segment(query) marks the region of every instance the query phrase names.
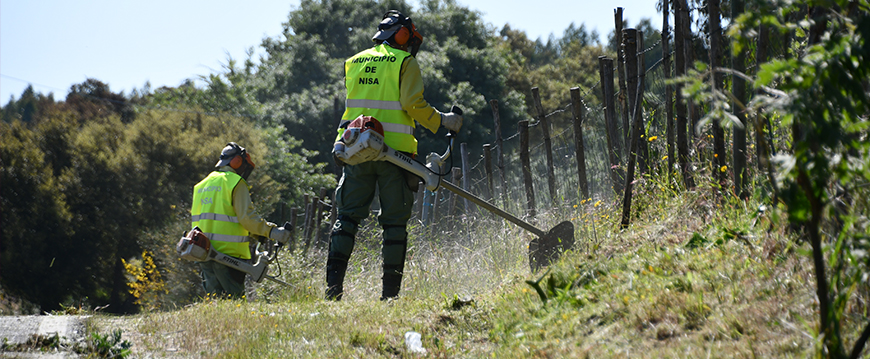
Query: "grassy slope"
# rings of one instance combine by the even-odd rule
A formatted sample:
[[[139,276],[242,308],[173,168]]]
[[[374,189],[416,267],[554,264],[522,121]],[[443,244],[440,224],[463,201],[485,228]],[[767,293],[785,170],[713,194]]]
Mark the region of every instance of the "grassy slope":
[[[549,299],[546,304],[525,280],[536,280],[545,273],[530,274],[524,256],[529,235],[491,219],[478,219],[460,230],[430,236],[410,249],[401,300],[379,303],[379,245],[372,230],[360,235],[348,278],[345,301],[335,303],[322,301],[324,252],[315,249],[307,256],[285,256],[284,277],[298,287],[284,290],[268,285],[260,286],[256,301],[206,300],[178,310],[154,312],[120,319],[96,317],[96,326],[108,330],[121,327],[139,355],[213,357],[411,357],[404,347],[404,332],[419,331],[429,357],[651,357],[805,357],[812,352],[816,305],[811,262],[767,215],[758,216],[756,202],[717,203],[700,191],[671,197],[652,191],[637,193],[635,202],[640,214],[627,231],[617,231],[619,209],[600,202],[590,202],[538,217],[542,228],[568,218],[575,222],[577,247],[547,273],[541,283]],[[853,321],[863,317],[855,307],[847,313],[849,323],[843,333],[854,332]],[[453,307],[456,296],[474,298],[471,305]],[[422,238],[421,228],[414,228],[412,238]]]

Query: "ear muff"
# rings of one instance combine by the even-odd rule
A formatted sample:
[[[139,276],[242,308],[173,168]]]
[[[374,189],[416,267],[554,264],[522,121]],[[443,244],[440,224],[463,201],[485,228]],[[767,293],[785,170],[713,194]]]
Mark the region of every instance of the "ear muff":
[[[243,159],[241,153],[240,155],[236,155],[230,162],[229,166],[235,170],[239,169],[242,165],[244,160]]]
[[[395,33],[394,38],[397,45],[405,45],[410,37],[410,33],[408,29],[404,26],[403,26]]]

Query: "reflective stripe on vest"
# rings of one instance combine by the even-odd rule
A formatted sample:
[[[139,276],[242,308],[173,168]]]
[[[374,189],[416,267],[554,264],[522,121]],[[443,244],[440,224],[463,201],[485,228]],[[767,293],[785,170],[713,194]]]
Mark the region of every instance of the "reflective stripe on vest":
[[[250,259],[250,250],[248,244],[248,238],[249,232],[241,226],[232,204],[232,192],[236,185],[243,181],[239,175],[233,172],[221,172],[215,171],[194,186],[193,202],[191,213],[192,226],[198,226],[210,240],[213,247],[218,251],[227,255],[243,259]]]
[[[213,233],[203,233],[212,241],[216,241],[232,243],[244,243],[246,248],[248,248],[248,241],[249,241],[247,236],[238,236],[228,235]],[[221,250],[217,250],[223,253],[228,254]]]
[[[417,141],[414,137],[414,120],[402,109],[400,100],[401,94],[399,83],[403,61],[411,54],[382,44],[356,54],[345,62],[345,79],[347,91],[346,109],[341,120],[351,121],[361,115],[374,117],[383,125],[385,132],[385,144],[396,150],[416,154],[417,150]],[[339,127],[337,139],[343,134],[344,128]]]
[[[393,132],[403,134],[407,134],[414,135],[414,129],[413,127],[401,124],[389,123],[382,123],[383,128],[385,132]],[[352,121],[344,120],[340,122],[340,126],[344,126]]]
[[[402,110],[401,103],[398,101],[385,101],[379,100],[357,99],[347,99],[346,102],[346,107],[358,107],[375,109],[394,110]]]
[[[237,216],[232,216],[214,213],[203,213],[199,215],[192,216],[192,222],[196,222],[200,220],[205,219],[220,221],[227,222],[239,223]]]

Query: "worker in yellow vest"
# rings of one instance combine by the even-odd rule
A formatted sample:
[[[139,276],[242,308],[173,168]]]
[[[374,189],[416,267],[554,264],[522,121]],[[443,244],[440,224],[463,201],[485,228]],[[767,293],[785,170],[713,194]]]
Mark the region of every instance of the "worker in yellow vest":
[[[219,252],[243,261],[250,261],[251,255],[249,244],[251,234],[270,238],[281,243],[287,243],[291,237],[290,231],[266,221],[256,213],[251,199],[247,179],[256,166],[245,149],[234,142],[230,142],[222,150],[214,171],[194,187],[191,213],[192,217],[192,227],[199,227],[209,239],[212,247]],[[213,261],[199,262],[202,272],[203,285],[207,293],[215,295],[227,295],[241,299],[245,292],[245,273]]]
[[[414,135],[415,121],[433,133],[441,126],[453,131],[459,131],[463,120],[462,116],[451,112],[443,113],[430,106],[424,98],[421,72],[415,56],[422,43],[422,37],[410,18],[392,9],[384,15],[373,38],[374,46],[353,56],[345,62],[345,79],[347,92],[346,107],[338,131],[339,140],[349,123],[360,116],[372,116],[383,125],[385,145],[413,156],[417,154],[417,141]],[[382,161],[343,166],[343,173],[335,195],[338,212],[338,217],[332,228],[326,270],[326,299],[340,300],[343,293],[343,283],[359,225],[367,216],[377,188],[381,209],[377,219],[383,230],[383,286],[381,300],[397,297],[400,290],[408,241],[406,227],[410,217],[419,178],[393,164]]]

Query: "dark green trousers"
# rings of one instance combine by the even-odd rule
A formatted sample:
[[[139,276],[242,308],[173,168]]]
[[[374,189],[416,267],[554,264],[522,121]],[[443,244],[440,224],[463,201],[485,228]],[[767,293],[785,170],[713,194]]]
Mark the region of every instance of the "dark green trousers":
[[[359,225],[368,215],[377,189],[381,209],[377,218],[379,223],[383,228],[383,285],[382,300],[397,296],[400,288],[407,246],[407,235],[406,226],[412,211],[414,196],[408,184],[408,172],[388,162],[378,161],[343,167],[343,174],[336,191],[336,200],[338,218],[334,224],[330,240],[329,256],[327,262],[327,285],[326,298],[339,300],[343,292],[343,283],[348,261],[353,251],[355,238]]]
[[[245,273],[235,269],[213,261],[200,262],[201,274],[203,281],[203,286],[206,292],[212,295],[223,296],[240,299],[245,295]],[[235,258],[240,261],[247,261],[247,260]]]

